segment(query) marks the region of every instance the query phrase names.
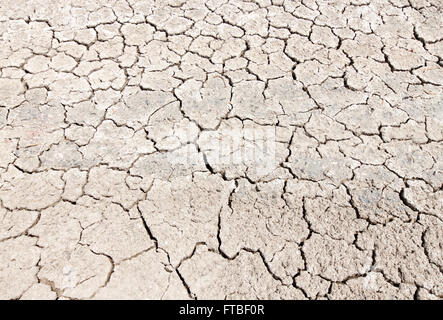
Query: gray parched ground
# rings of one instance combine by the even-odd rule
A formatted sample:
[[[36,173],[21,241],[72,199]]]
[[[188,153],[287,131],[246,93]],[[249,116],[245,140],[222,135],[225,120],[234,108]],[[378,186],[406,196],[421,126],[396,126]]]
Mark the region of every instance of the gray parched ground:
[[[0,0],[0,299],[442,299],[443,290],[443,0],[109,0]]]

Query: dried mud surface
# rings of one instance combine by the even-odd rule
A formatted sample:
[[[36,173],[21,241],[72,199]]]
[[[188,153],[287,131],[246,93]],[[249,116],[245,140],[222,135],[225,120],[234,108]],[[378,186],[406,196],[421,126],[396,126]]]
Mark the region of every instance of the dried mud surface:
[[[289,0],[188,0],[63,0],[0,1],[0,299],[441,299],[443,295],[443,101],[443,3],[439,0],[329,0],[323,1]],[[254,151],[263,140],[272,146],[272,161],[243,161],[242,148]],[[238,139],[241,149],[217,148],[219,140],[231,145]]]

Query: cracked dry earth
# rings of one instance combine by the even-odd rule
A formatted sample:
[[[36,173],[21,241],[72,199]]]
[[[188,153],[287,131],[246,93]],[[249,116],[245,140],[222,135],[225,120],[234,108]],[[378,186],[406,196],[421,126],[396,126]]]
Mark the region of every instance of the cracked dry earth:
[[[290,0],[190,0],[71,0],[0,0],[0,299],[441,299],[443,295],[443,143],[443,29],[441,0]],[[242,159],[243,150],[259,150],[262,142],[269,143],[273,161]],[[237,138],[237,148],[217,148],[219,140],[232,146]]]

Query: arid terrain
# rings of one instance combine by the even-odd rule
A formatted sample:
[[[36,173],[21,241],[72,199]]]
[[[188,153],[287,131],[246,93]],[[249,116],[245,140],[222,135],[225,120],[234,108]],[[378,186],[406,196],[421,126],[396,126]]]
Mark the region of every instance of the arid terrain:
[[[0,299],[443,299],[443,0],[188,0],[0,0]]]

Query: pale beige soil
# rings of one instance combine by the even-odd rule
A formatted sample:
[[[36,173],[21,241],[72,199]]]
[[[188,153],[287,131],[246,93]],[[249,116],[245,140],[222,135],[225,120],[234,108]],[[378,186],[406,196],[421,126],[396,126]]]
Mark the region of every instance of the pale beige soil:
[[[443,298],[443,4],[441,0],[208,0],[0,0],[0,299],[424,299]]]

